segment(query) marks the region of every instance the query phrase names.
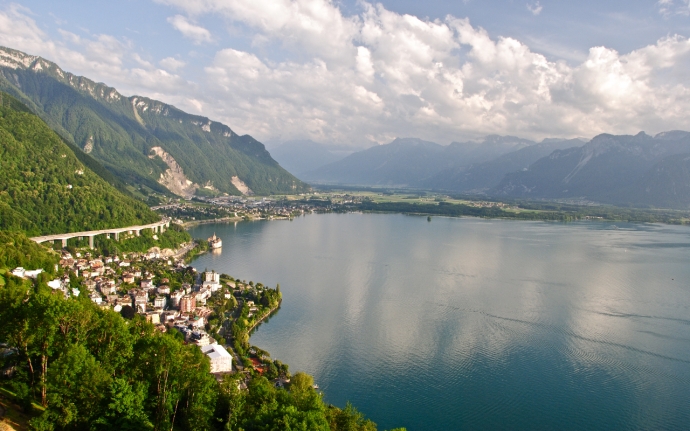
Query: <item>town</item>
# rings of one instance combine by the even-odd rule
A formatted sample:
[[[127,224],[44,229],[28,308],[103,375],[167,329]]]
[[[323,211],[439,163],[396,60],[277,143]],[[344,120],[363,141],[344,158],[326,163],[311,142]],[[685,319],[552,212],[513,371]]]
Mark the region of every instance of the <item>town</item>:
[[[272,379],[279,387],[290,380],[287,364],[271,360],[268,353],[258,348],[249,346],[249,334],[256,326],[277,309],[281,301],[279,286],[274,289],[252,281],[237,280],[230,276],[213,271],[200,272],[185,263],[184,256],[169,249],[161,250],[155,247],[143,253],[133,252],[105,256],[90,248],[73,249],[61,249],[61,257],[53,272],[59,275],[47,283],[54,293],[77,299],[87,297],[98,306],[118,313],[127,319],[141,318],[152,324],[159,332],[170,332],[188,344],[196,344],[209,359],[211,372],[219,378],[228,373],[244,371],[246,375],[245,381],[238,380],[239,387],[245,386],[252,371]],[[12,275],[25,279],[38,277],[44,270],[18,267],[11,271]],[[182,244],[180,249],[189,250],[189,244]]]

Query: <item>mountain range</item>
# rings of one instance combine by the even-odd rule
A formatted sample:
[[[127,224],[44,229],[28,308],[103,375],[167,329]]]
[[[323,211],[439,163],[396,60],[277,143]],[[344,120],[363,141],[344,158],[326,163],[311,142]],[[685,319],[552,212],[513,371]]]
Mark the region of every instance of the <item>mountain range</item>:
[[[512,198],[548,200],[572,200],[629,206],[657,207],[686,209],[690,207],[690,132],[672,131],[651,136],[642,132],[634,136],[602,134],[587,142],[583,139],[545,139],[540,143],[515,137],[490,135],[480,142],[453,143],[445,146],[415,138],[398,138],[390,143],[369,148],[301,175],[304,180],[316,183],[367,186],[406,187],[455,193],[474,194],[498,198]]]
[[[291,193],[307,190],[308,186],[281,167],[271,156],[264,146],[249,135],[238,135],[225,125],[202,116],[188,114],[170,105],[142,96],[123,96],[114,88],[62,70],[59,66],[45,59],[8,48],[0,47],[0,89],[10,94],[26,105],[67,141],[103,164],[106,169],[136,192],[171,192],[181,196],[217,194],[252,194]]]
[[[524,198],[553,199],[581,199],[620,205],[648,206],[678,208],[690,208],[690,133],[682,131],[670,131],[651,136],[641,132],[636,135],[599,135],[582,147],[558,150],[532,164],[528,169],[508,174],[488,193],[499,197],[506,196]]]
[[[340,160],[302,174],[301,178],[307,181],[330,184],[367,185],[413,187],[438,190],[461,191],[482,191],[496,186],[505,174],[528,167],[533,162],[557,149],[584,144],[578,140],[547,140],[538,144],[533,141],[512,136],[489,135],[481,141],[455,142],[445,146],[415,138],[398,138],[388,144],[376,146],[352,154]]]

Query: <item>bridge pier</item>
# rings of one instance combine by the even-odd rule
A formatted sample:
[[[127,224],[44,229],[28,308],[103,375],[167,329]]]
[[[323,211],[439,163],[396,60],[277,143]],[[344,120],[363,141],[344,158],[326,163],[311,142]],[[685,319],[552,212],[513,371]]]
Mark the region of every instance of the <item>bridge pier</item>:
[[[96,235],[90,235],[89,238],[89,246],[92,250],[94,247],[94,236]]]
[[[138,228],[136,231],[135,229],[135,233],[137,237],[140,236],[140,231]]]
[[[119,241],[119,232],[115,232],[114,234],[116,242],[117,241]]]

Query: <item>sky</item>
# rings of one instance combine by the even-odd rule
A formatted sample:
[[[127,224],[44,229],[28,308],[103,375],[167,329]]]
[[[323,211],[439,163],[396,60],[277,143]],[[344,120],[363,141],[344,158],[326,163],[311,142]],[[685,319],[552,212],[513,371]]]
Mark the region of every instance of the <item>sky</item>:
[[[690,130],[690,0],[627,1],[481,0],[387,0],[377,3],[358,0],[77,0],[66,1],[24,0],[19,3],[0,0],[0,44],[54,61],[65,70],[111,85],[123,94],[148,96],[226,124],[238,133],[251,135],[270,146],[300,138],[336,146],[361,147],[387,143],[398,137],[416,137],[440,143],[478,139],[488,134],[511,135],[538,140],[549,137],[592,137],[601,133],[635,134],[641,131],[651,134],[674,129]]]

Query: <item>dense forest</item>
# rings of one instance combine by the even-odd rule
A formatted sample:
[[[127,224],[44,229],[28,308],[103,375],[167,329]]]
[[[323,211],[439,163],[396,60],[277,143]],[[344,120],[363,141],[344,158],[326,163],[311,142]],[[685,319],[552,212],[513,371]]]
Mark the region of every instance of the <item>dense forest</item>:
[[[38,117],[28,112],[26,108],[9,95],[0,93],[0,229],[20,231],[33,235],[91,230],[151,223],[161,218],[149,209],[146,205],[122,193],[82,163],[69,146]]]

